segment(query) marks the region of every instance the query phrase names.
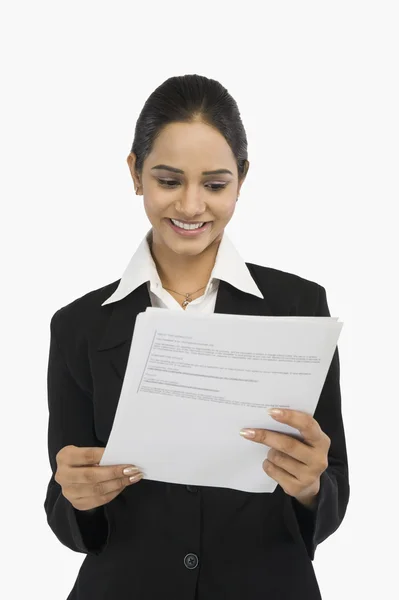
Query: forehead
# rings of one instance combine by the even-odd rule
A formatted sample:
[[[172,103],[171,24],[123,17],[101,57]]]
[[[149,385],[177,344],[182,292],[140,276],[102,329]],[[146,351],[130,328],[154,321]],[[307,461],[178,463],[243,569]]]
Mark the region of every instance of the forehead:
[[[196,168],[205,170],[209,166],[215,166],[216,162],[218,168],[232,168],[235,164],[235,157],[229,145],[221,133],[216,129],[204,123],[196,122],[194,123],[175,123],[169,124],[162,129],[154,144],[152,151],[148,158],[148,166],[150,167],[158,163],[166,163],[183,169]]]

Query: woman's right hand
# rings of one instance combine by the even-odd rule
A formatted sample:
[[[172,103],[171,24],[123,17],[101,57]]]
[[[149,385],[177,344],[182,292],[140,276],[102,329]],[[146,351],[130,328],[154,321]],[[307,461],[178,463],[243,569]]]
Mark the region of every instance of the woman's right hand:
[[[101,447],[79,447],[70,445],[62,448],[56,455],[57,467],[55,479],[62,489],[62,493],[76,509],[83,511],[95,508],[108,503],[121,493],[127,486],[139,482],[144,475],[133,465],[98,466],[105,449]],[[129,467],[136,470],[126,475],[123,471]],[[131,482],[129,478],[138,474],[137,479]]]

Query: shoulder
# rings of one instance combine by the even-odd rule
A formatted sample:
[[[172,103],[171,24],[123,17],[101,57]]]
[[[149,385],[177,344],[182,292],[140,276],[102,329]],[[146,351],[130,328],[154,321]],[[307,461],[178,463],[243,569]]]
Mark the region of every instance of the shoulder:
[[[50,325],[51,329],[63,330],[68,329],[73,326],[79,328],[80,330],[90,328],[90,324],[96,323],[106,317],[112,308],[112,304],[101,307],[102,303],[114,292],[119,284],[120,278],[118,280],[94,290],[88,292],[56,310],[52,316]]]
[[[247,262],[246,264],[252,276],[263,295],[271,301],[275,300],[280,305],[285,302],[303,309],[305,314],[308,310],[316,307],[318,303],[320,294],[326,291],[324,287],[315,281],[308,279],[296,274],[270,267]]]
[[[282,285],[288,289],[310,289],[316,292],[320,286],[317,282],[307,279],[299,275],[270,267],[247,262],[246,264],[252,275],[253,276],[258,278],[260,284],[271,285],[269,284]]]

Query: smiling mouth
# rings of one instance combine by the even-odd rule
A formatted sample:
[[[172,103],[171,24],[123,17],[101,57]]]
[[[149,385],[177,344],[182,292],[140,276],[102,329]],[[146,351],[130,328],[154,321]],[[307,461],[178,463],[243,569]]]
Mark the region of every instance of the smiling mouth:
[[[207,229],[211,222],[207,221],[195,222],[187,223],[189,222],[182,221],[175,219],[169,218],[169,223],[173,229],[177,232],[184,232],[188,235],[193,235],[197,233],[200,233]]]
[[[175,219],[169,218],[169,220],[179,222],[184,224],[191,225],[204,224],[208,222],[206,221],[187,221],[179,219]]]
[[[205,221],[199,221],[193,222],[181,221],[177,219],[173,219],[171,218],[169,219],[171,223],[171,224],[175,226],[192,230],[194,229],[201,228],[207,224],[209,222]]]

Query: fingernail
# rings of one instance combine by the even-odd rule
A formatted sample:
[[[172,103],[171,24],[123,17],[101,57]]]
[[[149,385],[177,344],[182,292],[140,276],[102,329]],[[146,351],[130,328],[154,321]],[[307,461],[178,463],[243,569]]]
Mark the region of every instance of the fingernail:
[[[244,429],[240,430],[240,435],[249,438],[254,438],[255,436],[255,431],[252,429]]]
[[[143,477],[143,472],[142,474],[141,472],[131,477],[129,477],[130,482],[132,482],[137,481]]]
[[[268,410],[268,413],[273,416],[279,417],[283,416],[283,410],[275,408]]]
[[[123,471],[124,474],[127,475],[134,473],[138,473],[139,471],[140,470],[136,467],[127,467],[129,468],[125,468]]]

